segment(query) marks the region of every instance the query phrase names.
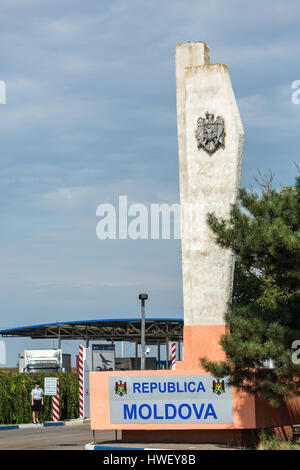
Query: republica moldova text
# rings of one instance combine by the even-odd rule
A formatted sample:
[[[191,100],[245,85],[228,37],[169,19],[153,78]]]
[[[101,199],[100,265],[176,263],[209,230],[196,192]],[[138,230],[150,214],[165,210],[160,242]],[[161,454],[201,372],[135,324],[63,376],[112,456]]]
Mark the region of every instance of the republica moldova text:
[[[218,419],[216,412],[213,405],[209,399],[205,399],[206,390],[202,381],[195,381],[191,380],[182,382],[176,381],[150,381],[132,382],[132,395],[136,395],[138,399],[136,403],[123,403],[123,420],[128,422],[144,420],[144,421],[151,420],[151,422],[167,420],[185,421],[190,419],[194,422],[196,420],[202,420],[206,421],[209,417],[210,422]],[[192,394],[196,397],[192,400],[184,398],[186,394]],[[180,393],[183,399],[177,400]],[[171,395],[175,395],[176,399],[173,401]],[[145,395],[145,399],[142,398]],[[149,402],[146,398],[149,398]]]
[[[157,392],[162,393],[184,393],[191,392],[191,393],[195,392],[197,393],[202,392],[206,392],[205,388],[202,381],[200,381],[197,383],[193,381],[186,382],[186,381],[180,384],[179,382],[168,382],[133,382],[133,393],[153,393]]]
[[[140,403],[138,404],[123,404],[123,418],[130,421],[139,419],[146,420],[150,419],[159,420],[172,420],[176,418],[179,418],[186,421],[192,417],[198,420],[206,420],[210,417],[212,417],[216,420],[218,419],[212,403],[182,403],[178,405],[171,403],[159,404],[161,405],[155,404]]]

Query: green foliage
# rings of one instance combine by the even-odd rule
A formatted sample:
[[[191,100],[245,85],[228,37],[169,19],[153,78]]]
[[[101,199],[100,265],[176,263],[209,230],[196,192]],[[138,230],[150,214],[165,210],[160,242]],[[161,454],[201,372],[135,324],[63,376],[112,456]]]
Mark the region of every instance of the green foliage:
[[[260,296],[257,297],[257,303],[264,309],[269,309],[273,310],[276,309],[279,300],[283,301],[289,299],[287,298],[293,294],[286,289],[280,289],[270,277],[265,277],[261,279],[263,288]]]
[[[285,441],[285,442],[280,441],[274,430],[270,429],[263,429],[260,431],[259,438],[259,443],[257,447],[258,450],[300,450],[300,444]]]
[[[263,281],[256,273],[252,273],[250,269],[246,269],[238,260],[235,263],[234,282],[233,286],[232,301],[233,304],[247,304],[256,300],[262,294],[264,290]]]
[[[262,276],[273,279],[278,287],[292,291],[300,290],[300,272],[299,268],[300,256],[300,177],[297,177],[294,188],[285,188],[279,192],[272,189],[265,192],[261,195],[249,192],[245,189],[240,189],[237,203],[232,207],[229,219],[217,218],[215,214],[208,214],[208,224],[216,236],[216,242],[224,248],[230,248],[234,253],[240,266],[247,272],[251,272],[252,276],[256,277],[259,283]]]
[[[32,422],[31,395],[31,391],[34,387],[36,381],[40,381],[42,389],[44,387],[44,378],[54,376],[53,374],[46,373],[32,374],[26,373],[22,374],[5,371],[0,371],[0,424],[28,423]],[[78,388],[78,374],[58,373],[55,376],[59,378],[60,384],[60,419],[72,419],[79,417]],[[52,421],[52,398],[49,396],[44,396],[44,406],[42,410],[40,418],[44,421]]]
[[[208,223],[216,237],[216,242],[225,249],[231,249],[236,256],[236,265],[232,303],[229,307],[225,318],[228,331],[221,339],[220,343],[226,354],[226,360],[217,364],[202,357],[201,362],[205,369],[219,377],[229,375],[232,385],[251,393],[260,392],[273,406],[277,406],[292,396],[300,394],[300,365],[293,364],[291,346],[294,340],[300,338],[300,178],[299,176],[294,187],[285,188],[279,192],[269,189],[260,195],[248,192],[244,189],[240,190],[237,204],[233,206],[228,220],[219,219],[213,214],[208,214]],[[274,364],[274,368],[265,367],[270,358]]]

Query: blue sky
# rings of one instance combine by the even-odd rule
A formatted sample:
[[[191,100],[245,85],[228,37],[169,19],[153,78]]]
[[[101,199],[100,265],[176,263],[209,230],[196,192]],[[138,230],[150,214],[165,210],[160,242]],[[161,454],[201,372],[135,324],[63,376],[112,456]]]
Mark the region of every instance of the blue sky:
[[[103,202],[115,203],[119,195],[127,195],[129,201],[147,203],[179,202],[178,156],[177,147],[174,55],[176,43],[201,40],[209,44],[212,63],[222,62],[228,66],[245,131],[245,145],[243,165],[243,186],[255,185],[254,178],[259,168],[262,172],[273,171],[276,186],[293,184],[296,171],[293,162],[299,162],[300,107],[291,103],[291,83],[299,78],[299,27],[300,5],[297,1],[280,2],[255,0],[248,2],[233,0],[194,1],[86,0],[9,0],[0,4],[0,77],[7,85],[7,105],[0,105],[1,170],[0,175],[1,245],[0,295],[1,303],[1,329],[37,323],[139,315],[138,293],[148,291],[147,315],[156,316],[182,316],[180,240],[99,241],[96,237],[96,207]],[[32,346],[32,341],[7,340],[7,363],[16,364],[17,352]],[[45,342],[35,342],[34,347],[52,345]],[[66,351],[75,349],[68,343]]]

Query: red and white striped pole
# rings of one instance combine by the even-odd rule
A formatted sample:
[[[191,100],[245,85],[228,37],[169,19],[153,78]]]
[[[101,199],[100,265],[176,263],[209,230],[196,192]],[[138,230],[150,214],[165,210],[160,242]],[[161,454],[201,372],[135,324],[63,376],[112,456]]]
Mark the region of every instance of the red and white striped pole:
[[[79,361],[78,359],[79,366],[78,364],[79,370],[79,417],[82,418],[84,417],[83,398],[84,400],[83,383],[83,346],[81,345],[79,345]]]
[[[171,344],[171,370],[175,370],[176,366],[176,343],[174,342],[172,343]]]
[[[59,381],[57,378],[57,388],[56,395],[52,397],[52,409],[53,421],[59,421],[60,419],[60,394],[59,385]]]

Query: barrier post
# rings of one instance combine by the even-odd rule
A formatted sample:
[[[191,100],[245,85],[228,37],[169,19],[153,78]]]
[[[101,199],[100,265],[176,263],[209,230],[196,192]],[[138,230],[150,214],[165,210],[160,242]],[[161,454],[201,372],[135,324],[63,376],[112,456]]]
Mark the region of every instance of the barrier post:
[[[171,344],[171,370],[175,370],[176,366],[176,343],[174,342],[172,343]]]
[[[79,361],[78,359],[79,367],[79,417],[82,418],[84,417],[84,413],[83,402],[84,398],[83,381],[83,345],[79,345]]]

